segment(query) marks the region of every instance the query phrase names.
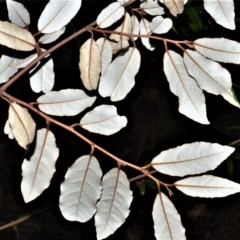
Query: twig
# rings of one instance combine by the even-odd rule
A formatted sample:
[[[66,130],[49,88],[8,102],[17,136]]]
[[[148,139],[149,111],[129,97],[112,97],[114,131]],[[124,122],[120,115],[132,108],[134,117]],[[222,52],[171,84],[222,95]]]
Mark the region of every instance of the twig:
[[[0,226],[0,231],[1,231],[14,226],[26,221],[27,220],[32,217],[42,213],[50,209],[50,207],[43,209],[36,212],[32,214],[26,216],[14,221],[9,223],[2,226]]]

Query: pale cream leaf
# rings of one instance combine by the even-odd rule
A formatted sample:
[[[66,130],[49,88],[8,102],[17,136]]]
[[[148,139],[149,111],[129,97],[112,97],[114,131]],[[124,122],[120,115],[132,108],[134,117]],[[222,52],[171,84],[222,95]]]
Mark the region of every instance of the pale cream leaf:
[[[23,51],[31,51],[35,49],[36,43],[35,39],[29,31],[9,22],[0,21],[0,44],[16,50]]]
[[[97,88],[99,80],[101,69],[101,58],[100,51],[94,39],[90,38],[81,46],[80,51],[80,57],[79,66],[81,74],[80,76],[84,85],[86,89],[90,90],[94,90]]]
[[[9,107],[9,118],[8,118],[13,135],[19,145],[25,149],[27,149],[28,145],[33,141],[35,135],[36,125],[34,121],[31,116],[26,109],[22,108],[21,106],[16,103],[11,103]]]

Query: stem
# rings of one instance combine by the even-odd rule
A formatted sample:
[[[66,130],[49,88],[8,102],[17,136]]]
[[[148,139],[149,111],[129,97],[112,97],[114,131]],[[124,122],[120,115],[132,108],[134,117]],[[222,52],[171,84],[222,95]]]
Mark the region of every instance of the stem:
[[[135,37],[146,38],[152,39],[156,40],[169,42],[175,44],[185,44],[190,43],[190,41],[182,40],[183,41],[169,39],[156,36],[154,36],[146,34],[139,34],[125,33],[112,30],[101,29],[92,27],[93,26],[88,26],[88,29],[92,31],[98,32],[104,34],[115,34],[128,37],[131,38]]]
[[[92,148],[97,149],[103,153],[116,161],[120,164],[124,166],[127,166],[135,169],[143,173],[145,172],[145,170],[138,166],[130,163],[121,159],[114,155],[109,152],[93,142],[78,132],[73,128],[56,120],[41,112],[37,109],[31,105],[21,100],[20,100],[5,92],[3,92],[2,95],[3,97],[8,99],[21,105],[29,109],[39,115],[47,121],[47,122],[52,123],[59,126],[64,129],[69,130],[67,131],[71,132],[80,138],[91,146]]]
[[[12,227],[26,221],[27,220],[32,217],[42,213],[49,210],[51,208],[49,207],[46,208],[42,210],[40,210],[34,213],[21,218],[17,220],[11,222],[2,226],[0,226],[0,231],[1,231],[8,228]]]
[[[117,34],[121,36],[126,36],[130,38],[133,42],[134,47],[136,47],[133,38],[136,37],[140,37],[153,39],[163,41],[166,48],[167,42],[172,43],[176,45],[191,43],[187,41],[177,41],[163,38],[155,36],[136,34],[130,34],[108,30],[96,28],[97,23],[94,21],[76,32],[46,51],[44,52],[38,52],[39,56],[27,66],[21,70],[0,88],[0,96],[6,101],[10,103],[15,102],[29,109],[45,119],[47,124],[47,128],[49,128],[49,124],[52,123],[72,133],[80,138],[84,141],[91,146],[91,151],[90,155],[92,155],[95,149],[96,149],[108,156],[117,162],[120,167],[121,165],[130,167],[142,173],[142,174],[130,180],[133,181],[139,179],[146,176],[150,178],[155,181],[158,186],[163,185],[168,186],[151,175],[157,171],[155,170],[150,172],[144,167],[140,167],[136,165],[123,160],[112,154],[87,138],[73,128],[78,125],[77,123],[69,126],[54,119],[43,113],[37,109],[33,105],[36,103],[27,103],[7,93],[6,90],[25,73],[29,71],[34,65],[40,61],[45,57],[80,35],[88,31],[90,32],[93,38],[92,32],[99,32],[105,35],[108,34]],[[131,0],[123,5],[123,7],[127,7],[137,0]],[[37,43],[36,49],[37,51],[39,47]],[[35,36],[39,34],[41,33],[36,33]]]

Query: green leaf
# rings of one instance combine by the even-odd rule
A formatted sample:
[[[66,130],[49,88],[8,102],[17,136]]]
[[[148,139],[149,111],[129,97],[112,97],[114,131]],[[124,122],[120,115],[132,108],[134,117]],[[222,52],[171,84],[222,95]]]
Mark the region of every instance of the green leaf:
[[[146,183],[144,180],[139,186],[139,188],[141,195],[144,195],[146,191]]]
[[[233,159],[229,157],[227,160],[228,172],[229,176],[230,174],[231,176],[234,170],[234,166]]]
[[[240,153],[236,152],[232,154],[232,158],[234,158],[240,160]]]
[[[186,11],[186,13],[189,17],[189,25],[193,32],[197,33],[203,30],[203,24],[201,18],[199,14],[200,10],[198,7],[189,7]]]
[[[233,88],[231,90],[233,94],[234,99],[239,103],[239,101],[237,97]]]
[[[157,189],[157,185],[156,184],[153,180],[149,179],[145,181],[148,186],[153,189]]]

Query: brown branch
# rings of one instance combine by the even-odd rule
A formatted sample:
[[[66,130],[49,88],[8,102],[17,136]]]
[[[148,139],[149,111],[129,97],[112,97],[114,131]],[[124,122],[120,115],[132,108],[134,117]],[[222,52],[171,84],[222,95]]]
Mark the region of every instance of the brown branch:
[[[29,109],[37,114],[46,120],[47,124],[52,123],[72,133],[80,138],[91,146],[91,153],[96,149],[100,151],[111,158],[116,161],[119,166],[121,165],[130,167],[136,170],[141,172],[142,174],[130,180],[133,181],[144,177],[148,177],[155,181],[157,185],[161,184],[166,186],[168,185],[164,183],[152,176],[152,173],[156,172],[156,170],[150,172],[144,167],[140,167],[138,166],[123,160],[112,154],[87,138],[74,129],[75,124],[71,126],[69,126],[54,119],[43,113],[34,107],[32,103],[27,103],[7,93],[6,90],[25,73],[30,70],[33,66],[45,57],[80,35],[88,31],[92,31],[99,32],[103,34],[117,34],[121,36],[127,36],[131,38],[136,37],[142,37],[149,38],[157,40],[164,41],[164,43],[168,42],[176,44],[185,44],[187,41],[177,41],[163,38],[155,36],[136,34],[128,34],[121,32],[116,32],[116,31],[94,28],[96,25],[96,21],[94,21],[65,39],[46,51],[40,54],[38,58],[33,61],[26,67],[20,71],[7,82],[0,88],[0,96],[6,101],[11,102],[15,102]],[[137,0],[131,0],[122,6],[126,7],[130,5]]]
[[[0,231],[4,230],[11,227],[15,226],[23,222],[24,222],[30,218],[37,215],[49,210],[51,208],[49,207],[46,208],[42,210],[40,210],[34,213],[21,218],[6,224],[2,226],[0,226]]]

